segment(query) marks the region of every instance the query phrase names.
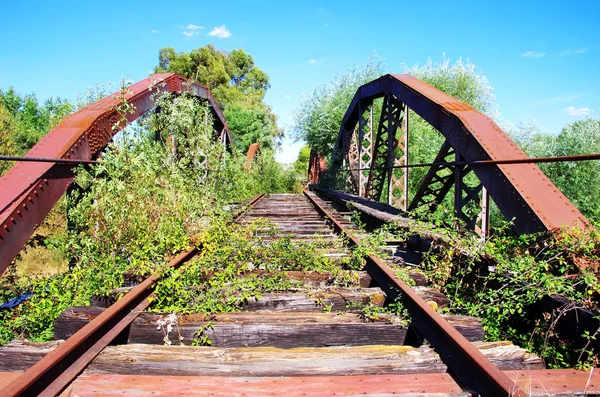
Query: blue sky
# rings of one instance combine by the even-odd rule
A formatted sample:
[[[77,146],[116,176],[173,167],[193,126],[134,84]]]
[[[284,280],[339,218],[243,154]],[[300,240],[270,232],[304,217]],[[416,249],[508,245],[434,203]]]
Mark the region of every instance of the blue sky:
[[[156,64],[159,47],[172,46],[177,51],[188,51],[209,43],[226,50],[240,47],[253,55],[256,64],[270,75],[272,87],[266,97],[284,128],[289,128],[302,94],[329,80],[334,73],[346,71],[354,65],[364,65],[373,50],[383,59],[389,72],[400,72],[402,65],[424,64],[428,58],[439,61],[444,53],[452,60],[469,60],[484,72],[494,89],[501,118],[511,122],[533,119],[541,130],[557,134],[565,124],[585,115],[600,116],[600,0],[580,1],[394,1],[371,3],[360,1],[162,1],[104,1],[22,2],[3,0],[0,24],[0,90],[12,86],[20,93],[35,93],[42,100],[54,95],[71,99],[95,83],[118,83],[122,76],[135,81],[145,78]],[[285,139],[279,161],[292,162],[301,144]]]

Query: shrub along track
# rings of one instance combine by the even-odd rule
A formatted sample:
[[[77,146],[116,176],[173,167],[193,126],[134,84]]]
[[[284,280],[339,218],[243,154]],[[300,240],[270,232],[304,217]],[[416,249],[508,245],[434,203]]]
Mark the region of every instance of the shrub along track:
[[[2,395],[64,394],[69,395],[108,395],[122,391],[128,393],[228,395],[411,395],[463,395],[468,392],[484,395],[525,395],[522,388],[554,395],[561,393],[577,394],[584,392],[589,373],[569,370],[546,371],[538,358],[508,343],[483,343],[483,332],[477,319],[459,316],[444,316],[436,312],[448,302],[441,294],[426,287],[418,274],[403,271],[399,265],[386,262],[367,252],[357,256],[361,249],[360,233],[349,219],[349,213],[336,211],[331,203],[308,191],[301,195],[272,195],[252,199],[248,211],[237,217],[239,223],[250,223],[259,218],[267,218],[277,229],[259,229],[254,241],[257,247],[284,243],[292,257],[307,241],[317,248],[321,256],[336,264],[338,268],[328,272],[282,271],[281,276],[295,282],[289,290],[262,294],[258,299],[247,299],[240,312],[205,315],[197,312],[184,316],[170,326],[171,338],[164,339],[165,315],[143,311],[150,306],[149,297],[158,276],[148,278],[107,309],[94,306],[70,308],[57,320],[55,328],[57,339],[68,337],[66,342],[45,344],[14,342],[0,349]],[[168,263],[172,267],[179,267],[199,252],[193,247]],[[274,272],[255,263],[239,277],[260,276]],[[355,258],[365,261],[364,271],[350,271],[352,250]],[[600,392],[598,377],[589,377],[587,392]],[[182,346],[164,346],[163,340],[182,341]],[[188,346],[194,340],[209,346]],[[411,287],[402,279],[413,279]]]

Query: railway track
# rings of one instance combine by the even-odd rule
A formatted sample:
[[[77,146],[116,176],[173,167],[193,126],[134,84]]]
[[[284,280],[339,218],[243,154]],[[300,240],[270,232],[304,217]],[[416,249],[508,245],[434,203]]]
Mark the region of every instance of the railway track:
[[[290,251],[308,244],[337,269],[328,272],[281,270],[281,276],[295,282],[288,290],[262,294],[258,300],[248,300],[239,312],[214,314],[208,319],[201,313],[186,315],[177,324],[184,346],[164,346],[162,333],[155,325],[163,318],[161,314],[146,312],[157,276],[149,277],[108,308],[89,306],[68,309],[57,321],[55,334],[63,343],[35,344],[17,341],[0,349],[2,395],[43,395],[184,394],[226,396],[417,395],[555,395],[600,393],[600,379],[584,371],[562,370],[546,371],[540,359],[509,343],[485,343],[482,327],[477,318],[443,315],[439,311],[448,303],[440,292],[429,288],[417,272],[405,272],[413,282],[403,281],[397,276],[403,265],[366,253],[364,270],[350,270],[348,264],[354,250],[361,245],[362,232],[353,223],[348,210],[308,190],[302,195],[271,195],[255,197],[234,220],[242,225],[266,218],[270,226],[256,229],[255,242],[258,247],[286,241]],[[179,268],[197,254],[199,249],[192,248],[170,261],[169,266]],[[189,346],[200,328],[211,346]],[[240,277],[250,274],[256,277],[269,272],[256,263]],[[393,310],[399,300],[406,310]]]

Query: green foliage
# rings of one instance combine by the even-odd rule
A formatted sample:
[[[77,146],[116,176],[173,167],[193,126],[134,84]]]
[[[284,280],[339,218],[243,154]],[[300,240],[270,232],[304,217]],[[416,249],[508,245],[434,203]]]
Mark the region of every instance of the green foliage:
[[[600,120],[592,118],[583,118],[573,123],[567,124],[557,136],[540,132],[532,123],[519,125],[512,129],[515,138],[530,157],[564,156],[581,154],[600,153]],[[547,163],[538,165],[552,181],[578,208],[589,219],[596,222],[600,221],[600,173],[600,161],[567,162]]]
[[[5,93],[0,90],[0,108],[3,108],[2,122],[6,122],[7,117],[6,112],[12,117],[13,128],[10,129],[10,138],[13,143],[13,152],[3,152],[2,154],[22,155],[28,151],[43,136],[51,129],[65,116],[69,114],[74,110],[74,106],[65,100],[58,98],[51,98],[45,101],[43,105],[39,104],[37,99],[34,94],[23,96],[18,95],[13,88],[9,88]]]
[[[258,299],[262,293],[288,290],[297,284],[278,272],[296,270],[325,272],[334,270],[337,266],[330,259],[319,254],[315,250],[325,243],[292,243],[288,238],[272,241],[268,245],[261,243],[261,236],[267,237],[276,233],[274,226],[264,221],[258,221],[250,225],[228,225],[218,220],[213,220],[202,233],[199,239],[203,251],[188,263],[183,270],[170,270],[158,284],[153,302],[152,310],[160,312],[190,313],[197,312],[209,314],[221,312],[239,311],[250,299]]]
[[[474,64],[469,62],[465,63],[460,59],[454,63],[444,56],[440,62],[433,62],[429,60],[422,66],[416,65],[411,68],[404,66],[403,72],[411,75],[448,94],[461,101],[470,105],[481,112],[493,115],[495,98],[492,92],[492,88],[483,74]],[[409,117],[409,136],[410,162],[414,164],[432,162],[438,153],[445,138],[434,127],[410,110]],[[428,170],[427,168],[418,167],[409,169],[409,201],[413,198]],[[453,214],[450,210],[445,212],[445,208],[453,208],[451,201],[454,195],[452,190],[447,196],[446,204],[441,206],[438,215],[446,219]]]
[[[159,65],[155,67],[155,72],[161,72],[166,71],[180,74],[191,80],[208,86],[225,114],[235,146],[239,151],[245,153],[253,142],[259,142],[263,148],[275,148],[277,139],[283,136],[283,132],[277,126],[276,117],[271,110],[263,101],[266,91],[270,86],[268,74],[255,66],[253,57],[242,49],[235,49],[228,53],[217,49],[210,44],[187,53],[183,52],[177,53],[170,47],[159,49]]]
[[[311,151],[310,146],[306,145],[300,149],[299,154],[297,159],[294,163],[294,170],[305,179],[307,176],[310,159],[310,153]]]
[[[246,104],[242,102],[233,102],[225,108],[224,113],[231,131],[234,137],[234,145],[236,149],[242,153],[246,153],[249,147],[253,143],[259,143],[262,149],[275,149],[275,144],[274,139],[280,132],[277,127],[276,122],[276,118],[267,106],[258,106],[255,104]]]
[[[407,73],[448,94],[464,103],[468,104],[483,113],[490,114],[495,112],[495,97],[492,93],[492,88],[482,71],[478,70],[474,64],[468,61],[464,64],[461,58],[453,64],[444,54],[442,61],[434,63],[430,58],[423,66],[415,65],[411,68],[403,65],[403,73]]]
[[[4,155],[12,155],[16,153],[15,145],[13,138],[15,134],[16,125],[16,121],[13,116],[1,102],[0,104],[0,153]],[[10,168],[11,164],[4,161],[0,161],[0,175],[1,175]]]
[[[159,289],[156,307],[166,310],[183,303],[183,297],[192,297],[194,292],[188,289],[195,284],[180,284],[180,280],[198,281],[202,268],[225,272],[218,279],[229,280],[245,266],[244,254],[259,264],[258,256],[273,269],[307,261],[314,267],[328,268],[328,262],[316,257],[312,246],[291,250],[289,240],[258,250],[252,247],[253,229],[240,228],[228,233],[226,225],[230,218],[226,205],[232,201],[242,201],[257,193],[287,190],[295,177],[274,161],[271,152],[259,157],[250,173],[242,168],[246,156],[228,153],[216,139],[212,126],[211,113],[205,104],[186,94],[176,96],[167,95],[154,98],[162,112],[150,112],[116,144],[111,145],[90,172],[79,170],[75,181],[88,190],[68,197],[71,209],[68,214],[72,227],[66,242],[55,241],[68,251],[75,264],[68,272],[49,277],[23,279],[0,287],[0,301],[5,301],[25,292],[34,292],[33,296],[13,310],[0,311],[0,344],[20,335],[35,340],[52,339],[53,321],[63,310],[72,305],[87,305],[92,295],[105,296],[123,285],[125,273],[143,276],[160,272],[171,257],[194,244],[205,246],[205,252],[191,264],[191,273],[183,275],[178,271],[168,270]],[[240,298],[221,300],[216,283],[203,306],[193,299],[190,308],[209,308],[228,310],[264,290],[274,290],[290,284],[274,276],[261,279],[252,278],[234,283],[232,289],[244,291]],[[168,291],[182,296],[174,300],[161,294]],[[123,116],[134,109],[118,106]],[[276,250],[289,251],[288,256],[276,254]],[[267,261],[272,256],[279,259]]]
[[[299,140],[305,140],[309,146],[316,149],[321,155],[330,156],[339,132],[342,120],[358,88],[362,85],[385,74],[382,60],[373,54],[368,60],[366,65],[362,68],[354,67],[346,73],[337,75],[328,83],[317,86],[309,95],[303,98],[296,113],[294,128],[294,136]]]
[[[447,229],[427,229],[425,224],[419,224],[420,235],[429,238],[434,236],[432,249],[426,254],[423,264],[428,279],[452,300],[452,309],[459,314],[481,317],[487,340],[511,340],[543,357],[550,367],[586,366],[593,362],[598,353],[587,350],[585,339],[576,340],[563,338],[555,328],[556,320],[567,311],[580,307],[597,310],[600,296],[597,280],[600,261],[600,236],[597,230],[565,230],[544,236],[536,235],[516,237],[505,234],[493,235],[485,244],[472,235]],[[542,314],[537,306],[544,297],[558,295],[576,303],[555,311]],[[399,231],[398,238],[405,239],[414,233],[414,227],[409,231]]]

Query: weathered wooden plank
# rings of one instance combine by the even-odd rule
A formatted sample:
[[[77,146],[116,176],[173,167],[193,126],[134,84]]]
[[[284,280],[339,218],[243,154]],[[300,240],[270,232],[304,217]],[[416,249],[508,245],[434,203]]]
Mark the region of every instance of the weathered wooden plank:
[[[450,300],[442,293],[438,290],[431,288],[420,286],[416,286],[412,288],[418,295],[426,301],[431,301],[435,302],[438,306],[440,308],[448,307],[450,304]]]
[[[334,346],[341,345],[357,346],[371,344],[389,344],[400,345],[404,343],[407,329],[398,323],[394,324],[384,319],[375,323],[365,323],[357,314],[321,313],[256,313],[242,312],[206,316],[202,314],[194,314],[180,317],[169,338],[177,344],[191,345],[200,329],[212,323],[212,329],[206,329],[202,334],[209,337],[214,347],[251,347],[268,346],[281,348]],[[165,330],[157,328],[158,321],[164,319],[165,315],[152,313],[142,313],[130,327],[128,343],[164,344]],[[64,311],[55,322],[55,339],[66,339],[102,312],[103,308],[91,307],[74,307]],[[180,343],[179,336],[183,338]]]
[[[325,288],[330,285],[335,276],[330,272],[315,272],[311,271],[307,272],[299,271],[285,271],[283,272],[277,272],[284,278],[303,283],[301,284],[306,288]],[[355,286],[359,286],[365,288],[369,287],[371,283],[371,276],[365,271],[353,271],[347,274],[355,280]],[[238,276],[240,277],[249,276],[266,276],[271,275],[274,273],[263,270],[252,270]]]
[[[291,271],[276,272],[283,277],[293,281],[302,283],[302,287],[307,289],[326,288],[331,286],[331,283],[334,279],[334,274],[330,272],[313,272]],[[135,282],[133,284],[113,290],[108,296],[100,296],[94,295],[90,300],[90,305],[101,307],[108,307],[116,302],[118,297],[130,291],[135,286]],[[368,288],[371,283],[371,277],[366,271],[359,271],[357,272],[352,272],[353,276],[356,280],[356,284],[352,286]],[[273,275],[275,273],[255,268],[235,276],[239,278],[248,277],[257,277]],[[213,272],[207,271],[204,276],[206,280],[213,276]],[[333,261],[343,254],[333,253]]]
[[[291,312],[322,312],[327,306],[332,311],[356,311],[360,309],[360,305],[371,303],[377,306],[383,306],[385,300],[385,296],[380,288],[364,288],[359,290],[346,288],[332,288],[328,290],[322,290],[306,293],[270,293],[262,294],[259,300],[249,300],[242,310],[248,311],[268,311]]]
[[[214,328],[205,330],[203,335],[210,337],[213,347],[251,347],[268,346],[280,348],[334,346],[341,345],[356,346],[374,344],[400,345],[404,343],[408,326],[402,326],[402,319],[389,315],[381,315],[378,321],[367,322],[357,314],[345,313],[316,313],[238,312],[213,315],[194,314],[181,317],[169,338],[175,343],[179,343],[179,336],[183,337],[182,343],[188,345],[197,337],[196,333],[210,322]],[[104,308],[89,307],[73,307],[65,310],[55,322],[55,339],[66,339],[102,312]],[[164,319],[165,315],[157,313],[142,313],[130,326],[128,343],[164,344],[164,329],[157,329],[158,320]],[[469,341],[483,341],[484,332],[479,319],[465,316],[445,316]]]
[[[289,376],[399,374],[443,372],[447,369],[434,351],[427,347],[413,348],[405,346],[377,346],[305,348],[283,349],[262,347],[254,348],[215,348],[184,346],[170,346],[130,344],[129,345],[109,346],[91,363],[86,372],[93,373],[156,375],[205,376]],[[520,348],[508,343],[488,343],[478,342],[474,344],[495,364],[502,369],[543,369],[542,360]]]
[[[5,371],[9,372],[14,371],[23,371],[30,367],[49,352],[53,350],[61,341],[42,342],[44,343],[29,342],[29,341],[23,339],[18,339],[0,347],[0,371]]]
[[[243,310],[256,312],[265,311],[292,312],[310,312],[317,313],[322,312],[326,309],[337,312],[344,311],[357,312],[362,305],[370,303],[377,306],[382,306],[385,302],[385,296],[380,288],[366,288],[358,289],[335,287],[324,290],[320,290],[308,292],[290,293],[270,293],[262,294],[258,300],[251,299],[244,305]],[[114,296],[101,299],[97,297],[91,301],[92,306],[107,307],[114,302]]]

